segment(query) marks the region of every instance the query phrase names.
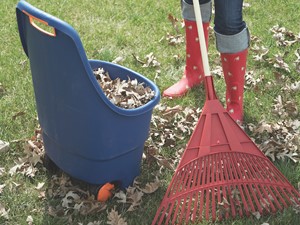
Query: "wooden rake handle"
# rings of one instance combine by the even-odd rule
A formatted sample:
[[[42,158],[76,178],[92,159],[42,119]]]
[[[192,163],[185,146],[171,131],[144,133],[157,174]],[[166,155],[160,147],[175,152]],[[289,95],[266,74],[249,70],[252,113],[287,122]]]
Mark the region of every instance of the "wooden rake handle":
[[[210,68],[209,66],[207,50],[203,27],[202,23],[202,19],[199,1],[197,0],[193,0],[193,3],[196,20],[199,41],[201,54],[202,58],[203,67],[205,76],[211,76]]]

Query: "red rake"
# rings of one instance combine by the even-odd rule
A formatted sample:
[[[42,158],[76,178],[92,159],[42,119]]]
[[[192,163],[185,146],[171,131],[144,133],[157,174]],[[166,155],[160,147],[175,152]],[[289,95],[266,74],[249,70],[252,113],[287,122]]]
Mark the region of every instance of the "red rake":
[[[216,96],[213,84],[213,80],[209,69],[207,53],[201,20],[200,6],[198,0],[194,0],[194,5],[205,75],[206,101],[198,122],[183,155],[154,219],[152,224],[178,224],[207,220],[213,220],[226,218],[253,214],[258,213],[263,214],[272,213],[292,205],[300,205],[300,195],[284,176],[262,152],[233,119],[220,103]]]

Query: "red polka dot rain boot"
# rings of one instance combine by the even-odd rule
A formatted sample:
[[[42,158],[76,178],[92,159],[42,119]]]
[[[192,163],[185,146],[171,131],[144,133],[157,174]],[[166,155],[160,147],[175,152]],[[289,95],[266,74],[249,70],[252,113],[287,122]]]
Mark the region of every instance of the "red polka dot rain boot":
[[[241,125],[243,121],[243,103],[244,85],[245,79],[246,65],[248,50],[246,50],[236,53],[231,54],[229,53],[221,53],[221,57],[224,76],[226,84],[226,100],[227,110],[233,119]]]
[[[163,92],[163,96],[168,97],[180,97],[184,95],[189,89],[199,84],[203,81],[204,75],[202,63],[202,58],[200,52],[198,34],[196,23],[197,22],[193,21],[185,20],[186,44],[186,64],[184,74],[182,78],[176,83],[167,89]],[[208,35],[209,23],[203,23],[203,27],[205,36],[206,43],[208,43]]]

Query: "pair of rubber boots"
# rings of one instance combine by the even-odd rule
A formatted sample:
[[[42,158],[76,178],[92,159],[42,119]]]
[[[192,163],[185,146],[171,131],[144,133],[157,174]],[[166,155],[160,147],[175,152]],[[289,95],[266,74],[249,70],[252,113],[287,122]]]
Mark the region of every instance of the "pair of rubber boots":
[[[247,55],[248,53],[247,49],[241,52],[231,54],[227,53],[221,53],[222,66],[226,85],[226,100],[227,110],[233,119],[237,122],[241,124],[243,120],[243,99],[245,76]],[[182,97],[189,89],[202,83],[204,77],[202,59],[199,46],[199,42],[196,22],[185,20],[186,44],[186,65],[183,77],[176,83],[163,92],[163,96],[170,97]],[[203,23],[204,32],[207,48],[208,44],[209,23]]]

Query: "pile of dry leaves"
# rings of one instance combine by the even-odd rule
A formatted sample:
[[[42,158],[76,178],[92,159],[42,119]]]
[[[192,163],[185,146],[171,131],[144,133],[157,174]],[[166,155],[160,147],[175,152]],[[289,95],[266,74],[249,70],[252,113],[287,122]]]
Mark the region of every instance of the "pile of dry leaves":
[[[154,91],[149,87],[144,87],[143,83],[138,83],[137,79],[131,80],[128,76],[128,80],[122,80],[118,78],[112,80],[108,72],[101,68],[99,68],[93,71],[95,76],[103,91],[109,100],[114,104],[122,108],[129,109],[137,108],[144,105],[152,99],[155,95]]]

